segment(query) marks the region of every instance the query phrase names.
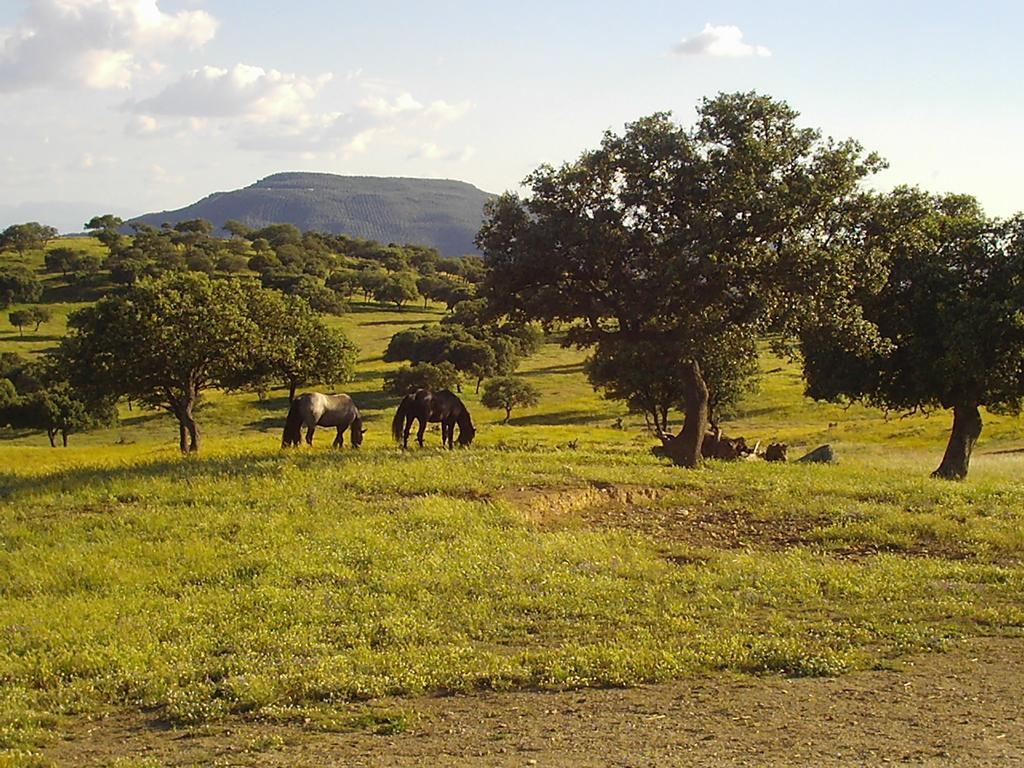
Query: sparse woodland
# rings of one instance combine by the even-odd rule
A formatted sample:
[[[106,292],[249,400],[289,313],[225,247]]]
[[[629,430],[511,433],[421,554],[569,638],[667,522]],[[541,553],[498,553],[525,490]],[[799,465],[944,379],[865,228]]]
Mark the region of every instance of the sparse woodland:
[[[491,200],[477,240],[482,255],[446,258],[433,248],[231,220],[133,226],[102,213],[85,224],[91,236],[58,238],[41,223],[9,228],[0,239],[0,443],[0,629],[0,754],[43,764],[61,735],[105,714],[202,735],[212,725],[253,727],[263,737],[360,730],[393,735],[416,726],[415,716],[379,709],[379,697],[458,692],[621,687],[716,673],[838,676],[978,636],[1018,636],[1024,620],[1024,222],[989,217],[973,198],[902,187],[880,194],[867,184],[885,162],[852,140],[831,140],[803,122],[789,104],[743,92],[704,100],[691,126],[662,113],[639,119],[564,165],[538,167],[519,192]],[[473,414],[477,437],[468,448],[396,448],[388,428],[400,397],[423,386],[455,390]],[[361,447],[280,449],[283,419],[296,395],[311,390],[351,394],[367,429]],[[703,460],[700,442],[713,430],[763,447],[748,461]],[[768,444],[787,444],[791,458],[828,443],[839,461],[825,466],[759,459]]]

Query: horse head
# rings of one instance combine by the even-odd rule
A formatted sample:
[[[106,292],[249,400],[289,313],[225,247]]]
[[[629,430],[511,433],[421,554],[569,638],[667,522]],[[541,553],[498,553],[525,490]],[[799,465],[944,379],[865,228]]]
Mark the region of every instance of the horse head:
[[[475,437],[476,431],[475,427],[470,423],[464,426],[460,426],[458,441],[459,445],[465,447],[470,445]]]
[[[360,447],[363,441],[363,436],[367,429],[362,427],[362,422],[358,419],[352,423],[350,430],[351,440],[353,447]]]

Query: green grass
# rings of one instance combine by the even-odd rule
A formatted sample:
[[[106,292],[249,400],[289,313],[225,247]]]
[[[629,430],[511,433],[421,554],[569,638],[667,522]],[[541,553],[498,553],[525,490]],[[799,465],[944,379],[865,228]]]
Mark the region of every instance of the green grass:
[[[413,712],[372,708],[353,718],[340,705],[389,694],[633,684],[717,671],[825,676],[883,664],[892,657],[977,634],[1019,633],[1024,625],[1024,454],[1004,452],[1022,444],[1021,419],[989,417],[968,483],[952,484],[927,478],[941,455],[948,417],[893,419],[859,406],[848,410],[805,400],[794,366],[764,355],[760,391],[749,397],[726,433],[808,447],[831,441],[841,457],[838,466],[716,464],[688,473],[653,457],[641,421],[592,391],[581,373],[582,354],[550,343],[520,371],[543,392],[540,406],[514,413],[510,426],[464,392],[481,432],[471,449],[444,453],[437,433],[428,433],[428,449],[402,453],[391,445],[387,427],[396,399],[381,392],[382,350],[394,331],[442,316],[437,307],[396,312],[360,305],[337,321],[361,346],[359,374],[348,386],[371,426],[362,450],[333,451],[325,434],[313,450],[279,451],[284,392],[260,404],[253,395],[213,395],[200,415],[207,448],[200,458],[181,459],[175,452],[173,423],[158,414],[124,412],[121,426],[74,437],[69,449],[50,449],[40,435],[9,435],[0,444],[0,747],[15,764],[70,722],[111,709],[151,710],[180,728],[234,715],[390,734],[411,727]],[[46,342],[1,335],[0,348],[32,353]],[[632,503],[608,492],[613,488],[643,490]],[[56,317],[46,335],[59,336],[62,322]],[[547,518],[536,511],[550,508],[568,513]],[[261,740],[254,751],[279,748]]]

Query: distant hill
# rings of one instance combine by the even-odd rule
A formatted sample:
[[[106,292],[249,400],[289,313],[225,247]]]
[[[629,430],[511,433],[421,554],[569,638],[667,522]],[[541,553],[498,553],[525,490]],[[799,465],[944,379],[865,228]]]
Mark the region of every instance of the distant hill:
[[[482,222],[484,202],[494,196],[464,182],[448,180],[347,176],[319,173],[290,172],[271,175],[250,186],[235,191],[215,193],[185,208],[143,215],[131,220],[156,226],[196,218],[207,219],[220,228],[227,220],[238,220],[256,228],[275,223],[291,223],[301,229],[340,233],[383,242],[426,244],[435,247],[444,255],[455,256],[478,252],[472,241]]]

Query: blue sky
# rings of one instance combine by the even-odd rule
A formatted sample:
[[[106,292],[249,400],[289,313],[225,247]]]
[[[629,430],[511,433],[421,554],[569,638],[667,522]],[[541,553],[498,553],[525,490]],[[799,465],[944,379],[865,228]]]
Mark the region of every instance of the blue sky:
[[[353,174],[459,178],[492,192],[512,188],[539,163],[566,161],[599,141],[603,131],[654,111],[668,110],[687,123],[700,97],[723,91],[755,89],[785,100],[801,112],[803,121],[837,137],[853,136],[888,159],[892,167],[876,182],[883,187],[906,181],[932,190],[975,193],[992,213],[1006,216],[1024,207],[1017,181],[1024,173],[1022,74],[1024,55],[1018,41],[1024,10],[1017,2],[901,2],[634,2],[404,3],[123,0],[3,0],[0,17],[0,225],[30,218],[48,219],[65,229],[85,211],[130,213],[179,207],[213,191],[237,188],[278,170],[309,170]]]

